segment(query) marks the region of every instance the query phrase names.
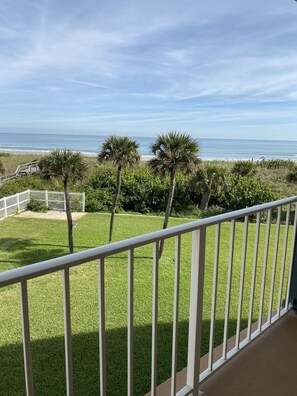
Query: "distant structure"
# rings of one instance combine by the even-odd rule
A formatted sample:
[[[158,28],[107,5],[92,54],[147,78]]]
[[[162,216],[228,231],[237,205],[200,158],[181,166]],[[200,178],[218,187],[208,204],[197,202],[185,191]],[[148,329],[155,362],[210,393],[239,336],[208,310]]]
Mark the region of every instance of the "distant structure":
[[[39,161],[36,160],[31,162],[18,165],[18,166],[15,172],[11,174],[3,175],[5,176],[0,177],[0,186],[4,184],[6,182],[10,180],[13,180],[19,177],[26,176],[35,173],[39,171]]]

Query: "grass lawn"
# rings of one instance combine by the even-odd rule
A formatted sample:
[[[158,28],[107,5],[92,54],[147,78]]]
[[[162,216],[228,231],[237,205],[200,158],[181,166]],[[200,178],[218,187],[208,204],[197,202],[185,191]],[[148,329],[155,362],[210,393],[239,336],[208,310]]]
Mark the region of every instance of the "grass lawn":
[[[28,282],[35,395],[65,395],[65,385],[62,289],[62,273],[55,273]],[[85,396],[99,394],[98,337],[97,262],[92,262],[70,270],[71,287],[75,394]],[[66,229],[66,222],[55,220],[41,220],[12,217],[0,222],[0,269],[3,271],[68,253]],[[126,395],[127,357],[127,255],[122,253],[106,260],[106,281],[107,371],[108,395]],[[135,395],[142,395],[150,389],[151,330],[152,298],[152,245],[135,250],[135,311],[134,370]],[[0,395],[24,395],[23,359],[18,285],[0,289]],[[165,244],[164,255],[160,262],[159,283],[158,372],[158,383],[170,377],[172,330],[174,269],[174,240],[168,240]],[[179,370],[186,366],[191,254],[191,235],[183,235],[182,240],[181,281],[180,294],[180,315],[178,365]],[[109,215],[87,214],[78,221],[74,232],[76,250],[83,250],[107,243],[109,222]],[[224,224],[222,229],[216,331],[215,342],[217,346],[222,342],[223,333],[230,232],[230,224]],[[114,240],[119,240],[159,229],[162,225],[162,217],[118,215],[116,219]],[[211,303],[215,228],[208,229],[207,238],[203,325],[202,355],[208,352],[209,323]],[[230,336],[235,333],[239,290],[243,223],[237,223],[230,319]],[[255,224],[250,224],[249,233],[242,327],[246,327],[251,277]],[[254,319],[257,320],[266,226],[261,225]],[[269,297],[272,261],[276,226],[272,225],[271,242],[267,278],[265,314]],[[279,289],[279,277],[284,231],[283,225],[281,229],[276,281],[276,297]],[[182,219],[170,219],[170,225],[176,225],[187,221]],[[292,227],[290,227],[290,239],[292,236]],[[290,257],[288,253],[287,265]]]

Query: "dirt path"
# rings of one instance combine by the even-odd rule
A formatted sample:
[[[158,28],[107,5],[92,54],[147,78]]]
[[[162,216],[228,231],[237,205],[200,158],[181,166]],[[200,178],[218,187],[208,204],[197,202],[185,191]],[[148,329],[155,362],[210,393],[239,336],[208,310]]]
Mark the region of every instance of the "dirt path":
[[[29,218],[46,219],[63,220],[67,220],[66,213],[62,211],[52,211],[44,212],[46,213],[40,212],[25,211],[17,215],[18,217]],[[83,212],[73,212],[72,214],[73,220],[76,220],[80,218],[86,214]]]

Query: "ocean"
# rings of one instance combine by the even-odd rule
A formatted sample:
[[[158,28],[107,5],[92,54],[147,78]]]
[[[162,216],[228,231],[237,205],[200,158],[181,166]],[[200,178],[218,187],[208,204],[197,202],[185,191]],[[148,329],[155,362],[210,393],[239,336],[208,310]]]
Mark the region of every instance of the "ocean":
[[[200,158],[207,160],[227,160],[250,159],[258,160],[262,157],[269,159],[273,158],[297,160],[297,141],[265,140],[225,139],[218,139],[196,138],[200,145]],[[57,134],[9,133],[0,133],[0,152],[47,152],[54,148],[67,148],[71,150],[78,151],[88,155],[96,155],[99,151],[103,141],[105,140],[106,136],[85,135]],[[130,137],[137,141],[140,147],[139,151],[142,156],[151,156],[150,146],[154,141],[156,137]]]

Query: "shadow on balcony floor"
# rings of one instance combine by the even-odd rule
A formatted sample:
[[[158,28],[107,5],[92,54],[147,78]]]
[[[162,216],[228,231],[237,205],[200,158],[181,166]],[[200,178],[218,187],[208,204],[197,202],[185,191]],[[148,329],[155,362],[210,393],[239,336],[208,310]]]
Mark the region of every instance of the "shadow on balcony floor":
[[[297,396],[296,378],[297,356],[297,344],[296,340],[297,330],[297,313],[293,311],[288,311],[290,312],[257,338],[236,356],[219,369],[200,386],[207,396]],[[170,396],[171,378],[157,388],[157,396]],[[184,387],[186,383],[186,368],[177,374],[177,388],[178,390]],[[222,344],[214,350],[214,359],[215,361],[222,356]],[[208,360],[208,354],[201,358],[201,372],[207,368]],[[235,336],[228,340],[228,350],[231,350],[235,344]],[[245,329],[241,334],[241,341],[246,337]],[[146,396],[150,396],[149,392]]]
[[[297,330],[297,315],[295,311],[291,311],[260,336],[250,345],[235,357],[204,383],[201,387],[205,392],[207,396],[239,396],[297,396],[296,374],[297,362],[297,344],[296,340]]]

